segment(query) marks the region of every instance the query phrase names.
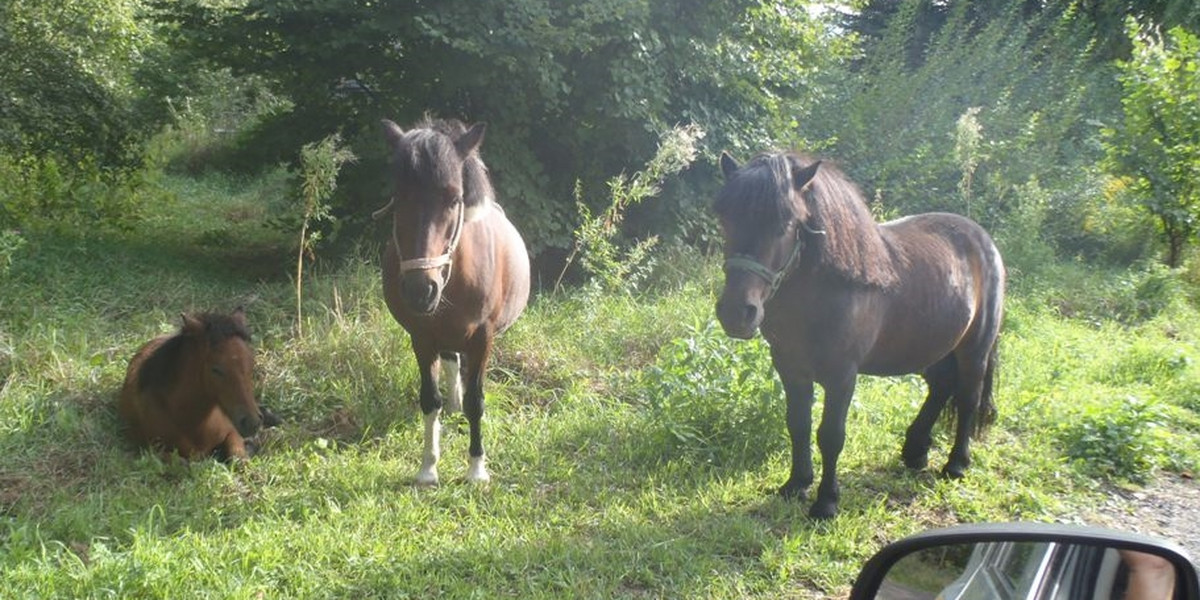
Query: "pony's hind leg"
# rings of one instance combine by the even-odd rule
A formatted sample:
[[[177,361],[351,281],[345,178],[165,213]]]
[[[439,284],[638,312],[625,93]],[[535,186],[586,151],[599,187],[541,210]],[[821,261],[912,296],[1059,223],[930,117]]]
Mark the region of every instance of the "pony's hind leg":
[[[447,352],[440,355],[441,376],[446,386],[443,409],[448,412],[462,412],[463,387],[460,366],[460,359],[457,353]]]
[[[947,463],[942,471],[943,475],[952,478],[962,478],[970,464],[969,446],[971,437],[975,430],[975,422],[984,385],[984,381],[987,370],[986,354],[979,359],[966,359],[958,361],[958,386],[955,393],[955,402],[957,413],[955,440]]]
[[[903,461],[907,467],[916,470],[924,469],[928,462],[928,452],[932,444],[932,429],[958,384],[958,371],[954,355],[948,355],[924,371],[923,375],[928,387],[928,395],[919,412],[907,431],[902,453]]]

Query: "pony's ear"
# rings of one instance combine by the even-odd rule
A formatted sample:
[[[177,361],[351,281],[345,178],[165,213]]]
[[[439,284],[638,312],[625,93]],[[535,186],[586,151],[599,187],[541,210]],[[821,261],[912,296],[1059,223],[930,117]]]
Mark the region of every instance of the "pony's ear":
[[[239,326],[245,328],[247,324],[244,306],[239,305],[232,313],[231,316],[232,320]]]
[[[725,179],[730,180],[739,168],[739,165],[736,159],[727,151],[722,151],[719,162]]]
[[[404,132],[402,128],[392,121],[387,119],[382,119],[381,123],[384,129],[384,134],[388,141],[389,145],[395,148],[403,138]]]
[[[181,330],[184,334],[192,335],[202,333],[204,329],[204,325],[202,321],[192,316],[182,312],[180,315],[182,321]]]
[[[794,188],[798,191],[803,190],[806,186],[810,184],[812,180],[815,176],[822,161],[818,160],[808,166],[804,167],[793,166],[792,171],[793,182]]]
[[[461,158],[465,158],[477,149],[482,143],[486,129],[486,123],[480,122],[474,125],[455,141],[455,146]]]

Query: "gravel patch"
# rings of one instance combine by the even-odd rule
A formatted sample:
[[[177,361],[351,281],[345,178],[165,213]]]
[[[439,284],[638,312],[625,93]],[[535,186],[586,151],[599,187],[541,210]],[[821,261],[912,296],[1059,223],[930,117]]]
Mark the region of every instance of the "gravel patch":
[[[1107,498],[1091,513],[1083,516],[1084,522],[1090,525],[1135,532],[1170,541],[1179,545],[1187,552],[1194,563],[1200,560],[1200,483],[1190,475],[1165,474],[1151,484],[1135,491],[1112,487],[1107,490]]]

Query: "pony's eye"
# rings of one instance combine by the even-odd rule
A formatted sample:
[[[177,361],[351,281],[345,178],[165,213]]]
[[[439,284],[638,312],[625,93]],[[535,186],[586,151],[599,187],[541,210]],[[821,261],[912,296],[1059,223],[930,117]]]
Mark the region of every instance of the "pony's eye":
[[[222,377],[226,374],[220,366],[211,366],[211,372],[215,375]]]

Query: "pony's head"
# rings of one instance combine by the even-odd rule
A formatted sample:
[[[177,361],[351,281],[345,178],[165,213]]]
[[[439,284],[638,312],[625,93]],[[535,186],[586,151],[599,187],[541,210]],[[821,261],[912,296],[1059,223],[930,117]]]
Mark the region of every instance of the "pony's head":
[[[384,132],[391,150],[394,194],[388,206],[376,213],[380,216],[390,209],[392,216],[392,240],[401,259],[402,283],[401,295],[409,310],[418,314],[431,314],[439,307],[442,292],[452,272],[454,254],[466,222],[470,221],[472,210],[491,200],[491,186],[477,151],[483,140],[486,127],[482,122],[468,128],[459,121],[426,120],[407,132],[390,120],[383,120]]]
[[[820,160],[803,166],[794,154],[762,154],[742,166],[726,152],[720,158],[725,182],[714,206],[723,231],[726,283],[717,305],[717,317],[730,337],[749,339],[754,336],[764,316],[763,306],[775,292],[786,276],[797,266],[806,247],[816,237],[825,234],[815,222],[803,195],[811,184],[820,166]]]
[[[254,357],[243,309],[239,308],[230,315],[205,314],[196,316],[182,315],[181,335],[194,350],[188,354],[201,363],[198,369],[201,386],[227,416],[242,436],[247,437],[254,435],[262,425],[261,414],[254,395],[253,377]]]

